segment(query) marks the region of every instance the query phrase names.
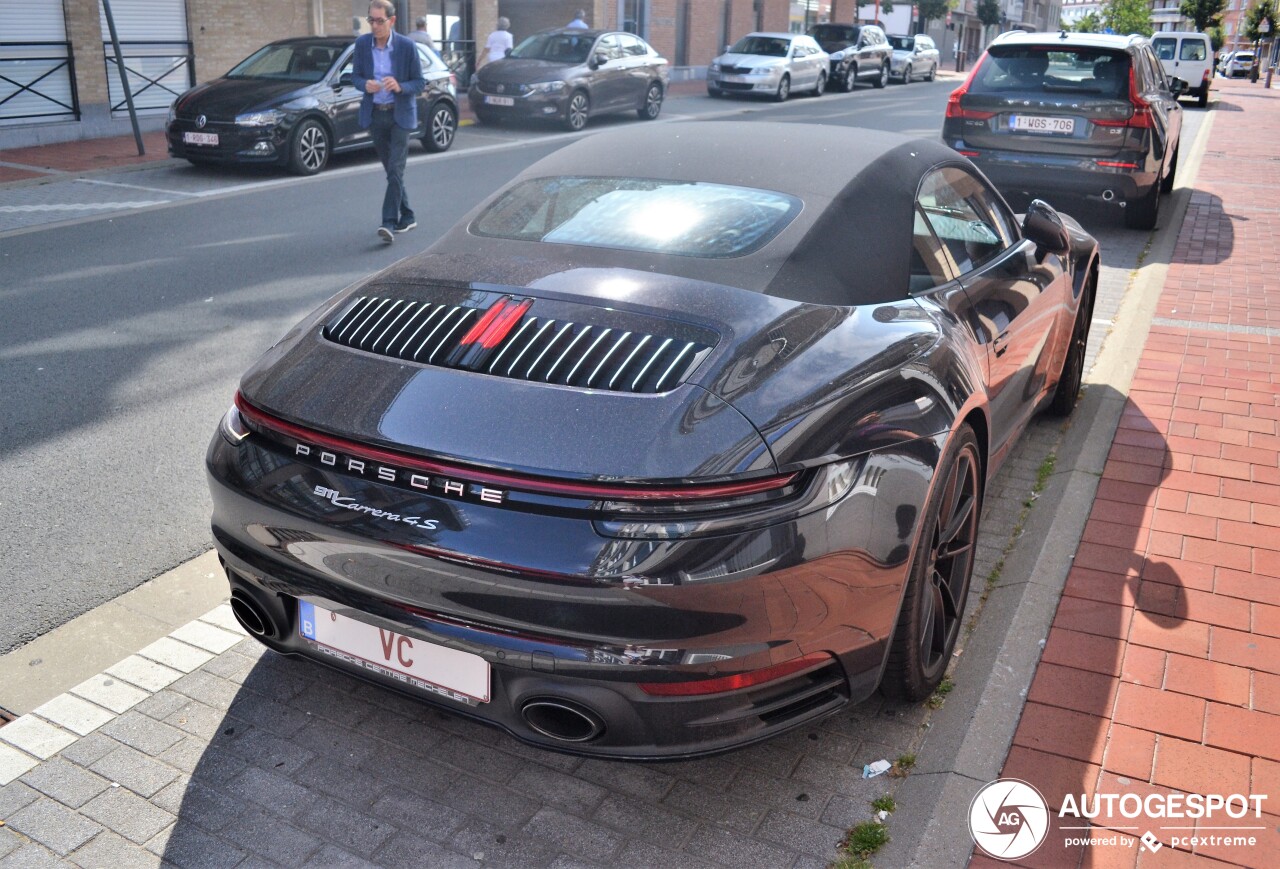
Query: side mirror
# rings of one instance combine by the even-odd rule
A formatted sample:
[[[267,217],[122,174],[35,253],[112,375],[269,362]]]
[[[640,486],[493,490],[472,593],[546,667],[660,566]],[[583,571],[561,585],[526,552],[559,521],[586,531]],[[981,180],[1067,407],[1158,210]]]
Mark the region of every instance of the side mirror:
[[[1035,199],[1029,205],[1023,220],[1022,228],[1024,236],[1036,244],[1038,249],[1059,255],[1066,255],[1070,249],[1070,236],[1060,216],[1051,206],[1039,199]]]
[[[344,72],[340,77],[338,84],[339,87],[353,87],[352,73],[348,72]]]
[[[1179,77],[1172,77],[1170,80],[1170,90],[1175,97],[1181,96],[1187,92],[1189,88],[1189,83]]]
[[[588,63],[588,67],[593,70],[597,69],[601,66],[608,62],[607,56],[602,53],[595,53],[590,59]]]

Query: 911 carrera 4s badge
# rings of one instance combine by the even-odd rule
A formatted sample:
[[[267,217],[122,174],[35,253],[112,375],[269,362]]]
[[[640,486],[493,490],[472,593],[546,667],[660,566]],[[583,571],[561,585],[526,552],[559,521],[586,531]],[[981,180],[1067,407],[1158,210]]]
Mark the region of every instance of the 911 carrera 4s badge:
[[[349,497],[343,496],[339,490],[317,485],[314,489],[314,494],[327,501],[336,507],[370,515],[374,518],[390,522],[396,522],[406,524],[419,529],[433,531],[438,529],[438,520],[402,514],[376,508],[360,503]]]

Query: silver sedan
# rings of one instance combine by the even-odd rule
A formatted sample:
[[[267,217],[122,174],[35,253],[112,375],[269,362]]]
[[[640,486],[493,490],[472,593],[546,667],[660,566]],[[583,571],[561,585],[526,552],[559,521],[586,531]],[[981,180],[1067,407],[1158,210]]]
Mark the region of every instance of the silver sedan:
[[[707,92],[714,97],[743,94],[769,96],[778,101],[785,101],[792,92],[808,91],[820,96],[826,89],[829,64],[829,56],[814,39],[804,34],[777,33],[749,33],[711,62],[707,74]]]
[[[930,81],[934,80],[940,61],[940,54],[931,38],[924,35],[889,35],[887,38],[893,50],[890,69],[891,77],[907,84],[914,80],[922,79]]]

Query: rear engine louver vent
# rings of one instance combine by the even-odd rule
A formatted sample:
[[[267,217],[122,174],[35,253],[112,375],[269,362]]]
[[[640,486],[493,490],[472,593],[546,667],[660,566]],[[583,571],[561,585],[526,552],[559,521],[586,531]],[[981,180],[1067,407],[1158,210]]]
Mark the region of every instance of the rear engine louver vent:
[[[505,297],[486,308],[359,296],[322,330],[326,339],[345,346],[411,362],[470,371],[507,378],[619,392],[654,393],[670,389],[682,383],[712,348],[711,341],[663,335],[640,329],[578,322],[529,314],[533,300]],[[601,309],[603,316],[615,313]]]

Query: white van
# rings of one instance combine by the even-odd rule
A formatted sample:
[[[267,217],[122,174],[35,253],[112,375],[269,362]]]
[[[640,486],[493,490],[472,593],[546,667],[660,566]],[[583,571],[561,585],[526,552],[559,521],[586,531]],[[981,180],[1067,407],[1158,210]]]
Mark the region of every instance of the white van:
[[[1151,38],[1151,44],[1164,69],[1167,76],[1179,78],[1187,82],[1188,86],[1185,96],[1197,98],[1197,105],[1203,108],[1207,105],[1209,87],[1213,76],[1212,61],[1213,54],[1209,38],[1205,33],[1168,31],[1155,33]]]

